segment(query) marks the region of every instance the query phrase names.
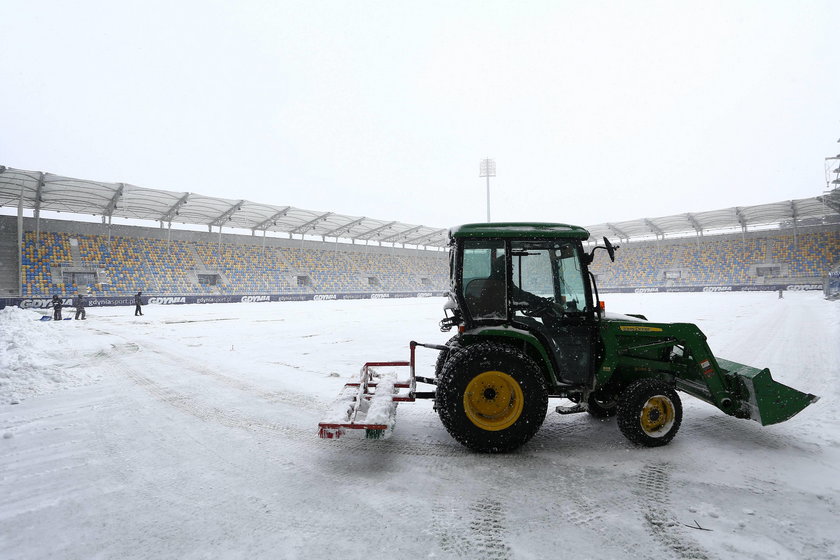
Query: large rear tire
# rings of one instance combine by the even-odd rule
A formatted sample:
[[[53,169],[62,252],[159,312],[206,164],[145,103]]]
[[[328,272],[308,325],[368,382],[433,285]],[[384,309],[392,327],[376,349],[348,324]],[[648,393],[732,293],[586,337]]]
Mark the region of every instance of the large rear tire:
[[[630,384],[623,392],[619,400],[617,412],[618,424],[622,433],[633,443],[649,447],[664,446],[671,441],[679,429],[682,418],[681,400],[672,386],[658,379],[641,379]]]
[[[435,367],[435,379],[439,378],[443,369],[444,364],[449,358],[452,355],[460,348],[459,339],[460,337],[457,335],[450,338],[445,344],[450,350],[441,350],[438,355]]]
[[[443,424],[454,439],[472,450],[491,453],[511,451],[526,443],[538,430],[545,418],[548,400],[544,377],[538,365],[524,353],[508,345],[490,342],[485,342],[458,349],[446,359],[438,380],[436,408]]]

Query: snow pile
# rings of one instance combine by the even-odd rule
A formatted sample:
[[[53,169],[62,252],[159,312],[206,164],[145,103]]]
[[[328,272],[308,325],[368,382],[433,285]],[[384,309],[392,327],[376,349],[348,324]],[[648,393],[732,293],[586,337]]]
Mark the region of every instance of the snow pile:
[[[370,424],[381,424],[393,429],[396,403],[393,399],[395,392],[396,372],[391,371],[380,374],[377,383],[376,391],[370,401],[366,417],[366,422]]]
[[[66,330],[75,327],[71,322],[38,321],[40,314],[15,307],[6,307],[0,311],[0,404],[17,404],[24,398],[39,394],[49,393],[63,386],[75,386],[87,383],[98,378],[78,369],[70,362],[78,356],[76,350],[69,347]]]
[[[358,399],[359,389],[360,388],[346,385],[341,391],[338,396],[327,409],[322,418],[321,423],[326,424],[344,424],[349,422]]]

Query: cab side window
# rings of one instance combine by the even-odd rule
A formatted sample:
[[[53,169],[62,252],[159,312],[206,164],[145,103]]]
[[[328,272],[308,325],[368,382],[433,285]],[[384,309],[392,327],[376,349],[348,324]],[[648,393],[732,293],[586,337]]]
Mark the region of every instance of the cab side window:
[[[463,257],[463,273],[462,284],[463,296],[471,316],[477,319],[487,318],[492,319],[504,319],[506,315],[506,290],[505,255],[504,243],[497,241],[486,241],[477,240],[465,242]]]

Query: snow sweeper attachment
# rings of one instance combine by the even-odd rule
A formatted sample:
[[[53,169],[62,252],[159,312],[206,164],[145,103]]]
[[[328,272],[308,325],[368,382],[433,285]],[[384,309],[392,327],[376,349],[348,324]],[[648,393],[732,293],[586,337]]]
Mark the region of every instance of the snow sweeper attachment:
[[[434,398],[434,392],[416,392],[416,382],[433,383],[431,379],[415,377],[415,347],[420,346],[441,349],[446,348],[442,346],[422,344],[412,341],[410,345],[410,361],[368,362],[363,365],[357,379],[346,384],[328,410],[324,418],[319,424],[319,438],[336,439],[346,434],[348,430],[362,431],[367,439],[383,439],[390,436],[394,427],[397,404],[401,402],[413,402],[418,398]]]

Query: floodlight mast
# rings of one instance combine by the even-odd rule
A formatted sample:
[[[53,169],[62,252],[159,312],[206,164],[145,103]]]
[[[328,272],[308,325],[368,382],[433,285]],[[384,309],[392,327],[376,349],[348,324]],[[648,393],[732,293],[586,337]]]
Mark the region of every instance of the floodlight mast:
[[[486,190],[487,212],[487,222],[491,222],[490,213],[490,177],[496,177],[496,167],[495,160],[488,158],[480,160],[480,177],[486,177]]]

